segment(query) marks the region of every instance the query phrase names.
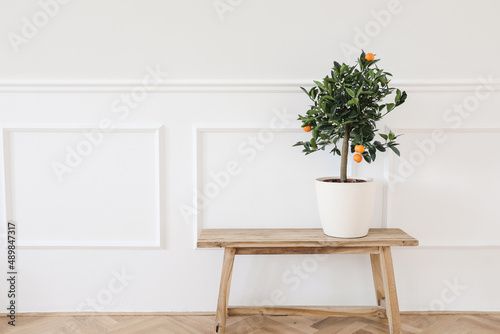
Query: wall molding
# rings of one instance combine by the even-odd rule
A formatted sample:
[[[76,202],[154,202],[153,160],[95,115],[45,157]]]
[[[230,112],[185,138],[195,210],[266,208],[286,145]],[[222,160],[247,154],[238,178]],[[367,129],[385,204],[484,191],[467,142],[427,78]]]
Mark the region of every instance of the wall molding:
[[[188,80],[167,80],[147,90],[152,93],[302,93],[300,86],[308,87],[313,85],[313,79],[295,79],[239,80],[234,79],[220,80],[203,80],[192,79]],[[13,81],[3,80],[0,84],[0,93],[118,93],[129,92],[138,87],[142,87],[142,81],[136,80],[11,80]],[[393,80],[393,84],[397,87],[412,92],[473,92],[487,81],[484,77],[473,79],[420,80]],[[495,91],[500,90],[500,78],[490,79],[487,84],[493,87]]]
[[[283,133],[302,133],[303,131],[299,128],[293,127],[295,128],[275,128],[268,126],[263,126],[246,124],[237,124],[221,126],[214,126],[197,124],[193,127],[194,145],[193,151],[194,155],[193,181],[194,187],[194,195],[192,204],[196,214],[193,217],[193,248],[197,250],[197,241],[203,227],[203,218],[202,220],[203,208],[199,208],[198,201],[203,184],[202,171],[203,153],[201,148],[202,144],[202,135],[209,133],[236,133],[249,132],[247,133],[266,131],[272,132],[276,134]]]
[[[102,131],[106,134],[119,133],[146,133],[153,134],[155,139],[154,147],[155,155],[155,214],[156,218],[154,224],[154,240],[62,240],[17,240],[17,244],[18,248],[40,249],[72,249],[76,248],[89,249],[165,249],[165,221],[164,184],[165,158],[163,126],[156,126],[137,125],[139,126],[116,127]],[[16,126],[4,127],[0,129],[1,131],[2,164],[3,170],[0,169],[5,187],[4,192],[4,199],[1,203],[5,210],[5,221],[12,221],[17,223],[13,217],[14,213],[12,207],[12,195],[13,187],[11,183],[11,158],[12,154],[10,144],[9,135],[12,133],[27,132],[52,133],[82,133],[86,131],[101,131],[100,128],[93,126],[55,126],[47,127],[18,125]],[[2,226],[2,233],[6,229]]]
[[[500,241],[494,242],[490,241],[486,242],[479,240],[448,240],[428,241],[419,239],[419,248],[426,248],[445,249],[450,248],[473,249],[500,249]],[[483,133],[500,133],[500,127],[488,127],[480,128],[476,127],[472,128],[449,128],[427,127],[414,128],[396,127],[391,129],[397,133],[427,133],[431,134],[435,131],[439,131],[448,134],[460,134]],[[391,224],[388,212],[390,193],[388,184],[389,178],[389,174],[395,170],[393,170],[395,161],[399,158],[391,154],[387,154],[384,163],[383,216],[383,227],[398,227]]]
[[[194,174],[194,195],[193,206],[197,214],[193,216],[193,233],[194,249],[197,249],[196,244],[203,225],[202,211],[198,206],[197,200],[199,192],[203,184],[202,173],[202,161],[201,140],[202,134],[213,133],[255,132],[264,131],[271,131],[279,133],[301,133],[301,130],[296,128],[288,128],[276,129],[267,127],[237,124],[221,126],[199,125],[194,127]],[[470,249],[500,249],[500,242],[494,243],[477,240],[453,240],[427,241],[421,241],[418,248],[427,249],[431,248],[440,249],[449,249],[453,248]],[[446,133],[471,133],[500,132],[500,128],[493,127],[487,128],[461,128],[457,129],[449,128],[435,128],[431,127],[419,128],[399,128],[393,128],[392,130],[398,133],[431,133],[437,129]],[[388,226],[388,218],[387,212],[389,200],[388,177],[394,162],[395,157],[389,154],[385,156],[384,162],[383,217],[383,222],[382,227],[396,227],[394,226]],[[356,165],[352,165],[352,171],[353,175],[357,175],[356,170]]]
[[[110,316],[140,316],[144,317],[151,316],[161,316],[165,317],[172,316],[215,316],[214,312],[206,311],[208,312],[198,311],[188,312],[184,311],[174,312],[176,311],[168,312],[162,312],[152,311],[150,312],[28,312],[16,313],[17,317],[83,317]],[[500,311],[467,311],[453,310],[437,311],[431,310],[419,311],[416,310],[412,311],[400,311],[401,314],[406,315],[473,315],[492,315],[496,316],[500,315]],[[4,317],[8,315],[7,313],[0,313],[0,317]]]
[[[109,240],[99,241],[93,241],[89,240],[81,241],[73,241],[67,240],[63,241],[59,240],[22,240],[17,243],[17,248],[22,249],[115,249],[135,249],[133,250],[141,249],[158,249],[161,247],[158,241],[135,241],[131,240],[123,241],[113,241]]]

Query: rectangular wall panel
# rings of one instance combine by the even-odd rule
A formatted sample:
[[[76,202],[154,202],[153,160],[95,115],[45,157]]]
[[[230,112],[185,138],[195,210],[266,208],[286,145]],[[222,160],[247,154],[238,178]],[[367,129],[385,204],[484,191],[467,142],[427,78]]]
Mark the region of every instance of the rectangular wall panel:
[[[441,130],[437,129],[425,129],[421,130],[401,129],[397,133],[406,133],[400,137],[402,158],[392,157],[388,172],[388,226],[401,228],[418,238],[423,246],[500,246],[500,215],[498,211],[498,190],[500,186],[500,162],[496,157],[496,145],[500,140],[500,129]]]
[[[17,223],[19,246],[34,247],[159,247],[162,221],[160,191],[160,128],[132,128],[107,130],[95,128],[8,128],[4,130],[4,151],[7,219]]]
[[[197,128],[197,193],[199,213],[197,219],[198,228],[314,228],[321,227],[317,211],[315,188],[315,178],[326,176],[334,176],[339,174],[340,159],[331,155],[325,150],[304,157],[301,147],[291,147],[298,141],[309,140],[311,136],[300,129],[242,128],[233,127],[224,129],[210,128]]]

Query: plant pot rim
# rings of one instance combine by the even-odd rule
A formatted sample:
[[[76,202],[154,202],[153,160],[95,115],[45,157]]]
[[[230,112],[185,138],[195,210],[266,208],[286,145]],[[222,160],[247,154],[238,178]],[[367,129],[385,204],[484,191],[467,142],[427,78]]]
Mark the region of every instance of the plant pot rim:
[[[362,180],[366,182],[349,182],[345,183],[335,182],[330,182],[333,184],[357,184],[369,182],[374,182],[374,180],[373,178],[363,177],[354,177],[350,176],[352,177],[348,177],[348,179],[353,179]],[[321,182],[325,180],[334,179],[340,179],[340,176],[330,176],[326,177],[322,177],[316,178],[317,183],[318,182]]]

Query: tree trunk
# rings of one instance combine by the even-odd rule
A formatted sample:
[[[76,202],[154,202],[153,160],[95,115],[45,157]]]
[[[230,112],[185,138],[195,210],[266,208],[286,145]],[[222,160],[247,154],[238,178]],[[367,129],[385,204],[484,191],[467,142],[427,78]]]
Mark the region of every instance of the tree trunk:
[[[347,182],[347,165],[349,150],[349,144],[350,134],[351,128],[347,125],[346,124],[344,135],[341,154],[341,169],[340,176],[341,182]]]

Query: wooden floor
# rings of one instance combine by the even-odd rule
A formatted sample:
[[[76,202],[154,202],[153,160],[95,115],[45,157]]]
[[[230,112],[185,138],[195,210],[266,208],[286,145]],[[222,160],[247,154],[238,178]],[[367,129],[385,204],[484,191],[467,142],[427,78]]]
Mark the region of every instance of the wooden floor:
[[[101,315],[97,316],[76,316],[72,317],[48,316],[37,316],[17,317],[15,329],[7,324],[7,317],[1,317],[0,328],[0,333],[39,334],[130,334],[134,333],[155,334],[197,334],[212,333],[214,316],[152,316],[122,315],[110,316]],[[387,320],[375,318],[307,317],[289,316],[259,316],[239,317],[235,316],[228,318],[226,334],[262,334],[266,333],[291,334],[347,334],[354,333],[359,334],[388,333]],[[402,320],[404,333],[469,334],[500,333],[500,314],[489,315],[402,315]]]

